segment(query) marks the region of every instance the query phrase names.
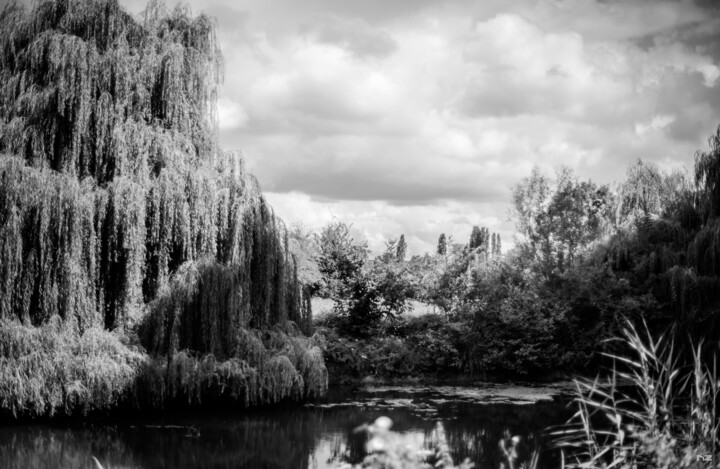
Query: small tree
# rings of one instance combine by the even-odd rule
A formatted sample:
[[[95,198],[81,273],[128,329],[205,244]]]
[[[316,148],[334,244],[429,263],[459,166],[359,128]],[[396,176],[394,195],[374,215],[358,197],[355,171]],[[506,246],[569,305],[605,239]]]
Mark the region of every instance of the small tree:
[[[322,283],[322,276],[319,270],[317,259],[319,253],[318,248],[313,231],[301,223],[294,223],[288,231],[288,244],[290,252],[294,259],[297,270],[298,280],[304,285],[308,287],[311,294],[317,293],[321,287]]]
[[[531,176],[522,180],[513,190],[513,209],[517,230],[520,235],[518,246],[541,273],[546,276],[554,272],[562,271],[573,264],[577,254],[585,249],[598,238],[609,216],[609,202],[611,198],[608,186],[598,186],[591,181],[579,181],[568,167],[561,170],[554,181],[541,174],[538,168],[534,168]]]
[[[343,222],[336,221],[328,224],[315,237],[315,242],[317,246],[317,255],[316,260],[322,279],[319,294],[323,297],[337,297],[341,295],[343,290],[361,274],[362,268],[367,258],[368,251],[366,242],[356,242],[350,234],[351,226]]]

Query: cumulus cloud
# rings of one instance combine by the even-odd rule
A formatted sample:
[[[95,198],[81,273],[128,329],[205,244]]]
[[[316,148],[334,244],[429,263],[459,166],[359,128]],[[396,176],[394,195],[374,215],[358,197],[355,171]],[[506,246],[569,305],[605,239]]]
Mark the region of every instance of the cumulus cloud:
[[[239,103],[229,100],[226,98],[221,98],[218,102],[218,110],[219,126],[222,130],[242,128],[247,124],[248,118],[247,114],[243,108]]]
[[[190,1],[217,18],[227,71],[219,107],[222,146],[241,150],[278,213],[289,220],[307,220],[318,227],[334,216],[354,223],[377,251],[388,238],[406,235],[411,253],[432,251],[441,231],[464,241],[475,223],[502,233],[508,247],[514,226],[507,218],[511,187],[538,165],[549,174],[560,165],[570,165],[580,175],[605,184],[623,179],[627,164],[640,157],[668,167],[691,166],[694,151],[705,148],[707,136],[720,124],[720,16],[708,0],[487,0],[315,1],[310,5],[292,0],[250,1],[239,6],[230,0]]]
[[[390,34],[383,30],[372,27],[365,21],[359,18],[346,18],[330,13],[317,14],[311,21],[301,25],[300,30],[301,34],[311,40],[338,46],[346,49],[360,57],[385,57],[393,53],[396,47],[396,43]]]
[[[324,201],[316,200],[301,192],[281,193],[267,193],[267,198],[277,214],[287,220],[299,221],[306,227],[318,229],[332,221],[340,219],[352,225],[353,236],[357,239],[366,240],[372,252],[378,253],[383,251],[386,240],[399,238],[401,234],[405,235],[410,255],[421,255],[426,252],[431,253],[435,251],[440,233],[444,233],[456,242],[465,243],[469,238],[473,225],[486,226],[493,231],[501,234],[505,248],[512,246],[512,231],[503,227],[502,219],[488,213],[493,210],[489,204],[480,202],[468,204],[449,201],[431,206],[421,205],[399,206],[382,201],[365,202],[361,201]],[[303,213],[304,217],[300,219],[293,214]]]

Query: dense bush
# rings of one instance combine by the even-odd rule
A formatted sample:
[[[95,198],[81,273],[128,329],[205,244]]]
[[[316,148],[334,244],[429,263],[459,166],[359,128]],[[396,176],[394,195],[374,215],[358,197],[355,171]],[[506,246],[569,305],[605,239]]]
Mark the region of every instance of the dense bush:
[[[448,323],[447,319],[437,315],[430,315],[417,318],[407,319],[402,318],[385,325],[380,333],[374,337],[366,338],[347,337],[341,334],[342,328],[332,327],[338,320],[325,321],[315,334],[323,336],[322,343],[323,353],[331,378],[335,380],[373,376],[383,378],[456,375],[465,371],[459,348],[462,344],[463,336],[462,325],[455,323]]]

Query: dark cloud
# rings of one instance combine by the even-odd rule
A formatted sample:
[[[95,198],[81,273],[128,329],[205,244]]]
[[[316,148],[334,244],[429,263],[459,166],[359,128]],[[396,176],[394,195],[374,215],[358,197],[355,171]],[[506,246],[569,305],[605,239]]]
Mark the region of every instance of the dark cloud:
[[[206,14],[217,19],[222,25],[228,25],[228,29],[221,29],[220,32],[226,34],[240,28],[245,29],[247,26],[247,22],[250,17],[250,12],[245,9],[240,9],[221,3],[212,3],[203,9]]]
[[[702,21],[697,21],[687,24],[681,25],[662,31],[636,37],[632,40],[637,46],[646,51],[669,44],[676,43],[683,44],[691,51],[712,57],[716,63],[720,62],[720,16],[709,17]]]
[[[475,88],[470,88],[463,91],[455,102],[455,108],[464,115],[472,118],[495,116],[504,117],[525,114],[531,114],[545,108],[540,101],[547,97],[538,96],[539,99],[528,99],[527,92],[512,82],[504,81],[502,88],[490,87],[479,85]]]
[[[570,76],[563,68],[563,67],[559,65],[555,65],[553,66],[547,70],[546,74],[550,77],[554,77],[569,78]]]
[[[253,47],[255,40],[250,25],[251,15],[250,11],[219,3],[212,3],[203,8],[203,12],[209,16],[216,19],[218,23],[217,33],[221,43],[221,48],[225,54],[230,54],[235,47]]]
[[[676,118],[667,128],[667,133],[670,138],[692,142],[697,142],[705,139],[709,131],[717,127],[720,122],[720,78],[712,87],[706,86],[704,76],[698,72],[691,72],[675,71],[664,74],[660,89],[664,91],[658,94],[657,111],[662,114],[672,115]]]
[[[375,162],[367,165],[359,165],[347,171],[332,171],[332,163],[310,167],[303,165],[287,166],[283,169],[257,168],[256,172],[263,183],[263,190],[282,193],[296,191],[307,194],[314,198],[325,200],[385,201],[393,205],[423,205],[445,200],[504,202],[510,195],[503,183],[488,181],[479,182],[472,174],[459,174],[455,172],[442,175],[442,170],[437,170],[441,175],[434,177],[426,172],[414,173],[413,168],[409,167],[404,170],[383,168],[381,164]]]
[[[715,63],[720,63],[720,2],[716,0],[693,0],[691,4],[680,0],[675,0],[679,8],[681,4],[685,8],[696,8],[699,12],[695,20],[671,25],[661,30],[636,36],[633,40],[641,49],[648,51],[654,47],[677,42],[686,46],[689,50],[712,57]]]
[[[429,6],[434,6],[440,3],[456,3],[461,0],[361,0],[316,0],[313,4],[313,9],[318,12],[334,12],[344,16],[355,17],[361,18],[373,23],[382,22],[409,15]],[[290,3],[300,3],[295,0],[290,0]]]
[[[667,135],[671,138],[678,140],[683,140],[691,142],[697,141],[704,132],[703,120],[684,117],[681,119],[677,119],[668,125],[667,131]]]
[[[371,26],[364,20],[357,18],[346,18],[333,14],[326,13],[317,15],[308,22],[300,26],[300,33],[317,41],[342,47],[361,57],[388,57],[397,47],[397,43],[387,32]]]
[[[715,14],[720,14],[720,4],[718,4],[717,0],[694,0],[694,3],[700,7],[705,9]]]

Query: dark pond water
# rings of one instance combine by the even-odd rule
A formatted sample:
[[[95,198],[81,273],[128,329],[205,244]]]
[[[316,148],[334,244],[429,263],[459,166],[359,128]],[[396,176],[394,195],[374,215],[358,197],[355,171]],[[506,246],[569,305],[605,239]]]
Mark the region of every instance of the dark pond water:
[[[368,387],[352,390],[334,390],[326,400],[305,406],[255,410],[243,413],[217,411],[137,419],[99,424],[12,425],[0,427],[0,468],[92,468],[94,455],[106,468],[263,468],[302,469],[333,467],[334,463],[359,458],[363,442],[352,436],[353,429],[380,416],[388,416],[394,421],[393,429],[417,445],[425,445],[438,421],[443,422],[450,447],[456,462],[468,457],[480,468],[498,468],[498,443],[505,429],[521,437],[521,460],[535,448],[547,448],[546,427],[564,422],[570,415],[564,386],[535,387],[484,385],[468,387]],[[557,467],[551,451],[543,450],[541,458],[541,467]]]

